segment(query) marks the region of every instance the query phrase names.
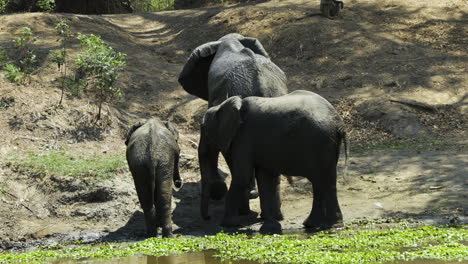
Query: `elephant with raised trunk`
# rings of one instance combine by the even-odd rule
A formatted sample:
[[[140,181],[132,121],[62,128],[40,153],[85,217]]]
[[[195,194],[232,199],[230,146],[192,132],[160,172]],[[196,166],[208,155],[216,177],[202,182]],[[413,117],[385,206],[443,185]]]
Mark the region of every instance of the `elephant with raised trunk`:
[[[307,177],[313,185],[313,200],[312,211],[304,223],[305,228],[326,228],[342,225],[342,214],[338,203],[336,183],[337,179],[337,166],[341,143],[344,142],[347,167],[348,147],[342,121],[337,112],[329,102],[317,94],[307,91],[296,91],[284,96],[273,98],[250,97],[242,99],[236,96],[229,98],[220,105],[209,108],[203,119],[202,130],[209,141],[210,146],[219,150],[224,154],[232,174],[232,181],[226,198],[225,211],[222,226],[232,227],[239,224],[238,214],[239,210],[248,210],[248,205],[242,197],[252,177],[257,177],[262,215],[264,222],[261,231],[267,233],[281,233],[281,226],[278,221],[283,217],[280,209],[281,203],[279,193],[279,174]]]
[[[178,164],[180,150],[178,144],[178,131],[168,122],[163,122],[156,118],[151,118],[145,123],[140,122],[132,126],[129,131],[125,143],[127,146],[126,157],[135,185],[139,200],[145,216],[147,236],[152,237],[157,236],[157,226],[162,227],[162,237],[172,237],[172,220],[171,213],[172,190],[173,182],[175,187],[180,188],[182,183],[179,173]]]
[[[270,60],[269,56],[260,42],[256,39],[233,33],[225,36],[216,41],[209,42],[199,46],[192,52],[179,77],[179,82],[188,93],[208,101],[208,106],[212,107],[221,103],[228,97],[235,96],[246,97],[250,96],[271,97],[281,96],[287,93],[286,77],[283,71]],[[202,129],[198,151],[201,175],[201,214],[204,219],[209,219],[208,210],[209,199],[221,199],[225,195],[227,188],[223,178],[218,173],[218,159],[219,151],[208,144],[209,140]],[[250,192],[246,198],[248,203],[249,197],[255,197],[255,185],[253,181],[250,185]]]

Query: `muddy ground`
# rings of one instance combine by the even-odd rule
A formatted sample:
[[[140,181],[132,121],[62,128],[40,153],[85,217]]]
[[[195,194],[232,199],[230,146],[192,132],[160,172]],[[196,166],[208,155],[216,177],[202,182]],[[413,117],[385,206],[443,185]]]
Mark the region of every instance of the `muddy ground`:
[[[144,221],[129,172],[126,167],[117,171],[113,178],[95,183],[92,179],[59,175],[44,175],[37,177],[12,165],[16,157],[31,151],[38,153],[57,151],[83,155],[124,153],[123,137],[130,123],[152,116],[172,121],[180,131],[182,155],[180,164],[184,185],[174,193],[173,216],[175,234],[187,235],[213,234],[223,229],[218,224],[222,215],[223,201],[211,203],[212,221],[202,221],[198,213],[199,175],[197,156],[198,128],[200,119],[206,108],[206,102],[189,95],[177,84],[177,77],[192,49],[205,42],[215,40],[228,33],[235,32],[258,38],[276,63],[287,73],[289,90],[305,89],[320,93],[335,105],[347,123],[351,144],[351,159],[348,176],[339,178],[338,193],[345,223],[354,223],[363,218],[375,219],[379,222],[394,222],[400,219],[412,219],[429,223],[467,223],[468,163],[467,111],[468,63],[467,40],[468,5],[464,0],[410,2],[401,0],[377,1],[347,1],[339,19],[331,20],[319,16],[318,1],[287,0],[151,13],[93,16],[62,14],[12,14],[0,16],[0,44],[13,57],[15,52],[10,40],[18,35],[22,26],[30,26],[38,37],[33,45],[37,52],[41,71],[23,85],[8,83],[0,72],[0,135],[0,248],[5,250],[60,242],[141,239],[144,232]],[[53,25],[61,19],[69,24],[73,32],[98,34],[118,51],[128,54],[126,70],[121,73],[117,85],[123,89],[124,97],[105,107],[103,120],[92,126],[96,105],[85,96],[77,97],[67,95],[63,106],[57,106],[60,95],[59,75],[54,64],[50,62],[49,50],[59,49]],[[311,185],[298,177],[291,186],[283,178],[282,191],[283,229],[287,232],[302,232],[302,223],[310,212],[312,202]],[[242,230],[258,230],[261,224],[257,218],[246,218]],[[80,49],[75,40],[70,51],[73,58]],[[254,210],[259,211],[259,200],[251,201]],[[221,169],[228,171],[222,160]]]

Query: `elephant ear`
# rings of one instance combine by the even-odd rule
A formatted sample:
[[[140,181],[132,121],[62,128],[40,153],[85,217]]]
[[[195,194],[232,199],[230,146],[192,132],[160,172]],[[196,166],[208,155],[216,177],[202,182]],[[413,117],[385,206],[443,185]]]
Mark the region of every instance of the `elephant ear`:
[[[192,52],[189,58],[179,76],[178,81],[182,86],[184,90],[191,94],[203,99],[208,100],[208,72],[212,61],[215,55],[219,45],[221,41],[212,41],[199,46]]]
[[[179,134],[177,129],[168,121],[163,121],[163,122],[165,126],[173,135],[176,141],[178,141],[179,137]]]
[[[240,110],[242,106],[242,99],[238,96],[234,96],[229,98],[220,105],[218,110],[217,110],[215,119],[217,120],[216,135],[215,141],[217,146],[222,152],[226,152],[230,147],[232,141],[237,133],[239,128],[242,123],[242,119]]]
[[[130,139],[132,134],[133,134],[135,130],[136,130],[144,124],[145,123],[140,121],[131,126],[127,133],[126,139],[125,141],[125,145],[128,145]]]
[[[267,58],[269,58],[269,56],[260,41],[255,38],[247,37],[245,37],[239,40],[243,46],[244,46],[250,49],[255,53],[263,56]]]

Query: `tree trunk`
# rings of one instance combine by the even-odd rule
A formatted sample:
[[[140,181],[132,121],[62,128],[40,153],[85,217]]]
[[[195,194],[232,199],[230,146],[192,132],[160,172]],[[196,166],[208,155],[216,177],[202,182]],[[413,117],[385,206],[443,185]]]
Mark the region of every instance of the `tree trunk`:
[[[74,13],[87,14],[101,14],[124,13],[131,13],[132,11],[129,0],[55,0],[56,8],[56,12]]]

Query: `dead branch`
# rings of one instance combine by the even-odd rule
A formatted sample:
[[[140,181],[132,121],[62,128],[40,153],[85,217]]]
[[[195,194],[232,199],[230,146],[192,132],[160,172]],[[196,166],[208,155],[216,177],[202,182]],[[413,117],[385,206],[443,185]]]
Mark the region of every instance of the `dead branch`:
[[[413,100],[407,100],[401,99],[397,100],[395,99],[391,99],[388,101],[398,103],[421,110],[428,112],[434,113],[435,112],[439,109],[438,108],[437,106],[434,106],[424,103]]]

